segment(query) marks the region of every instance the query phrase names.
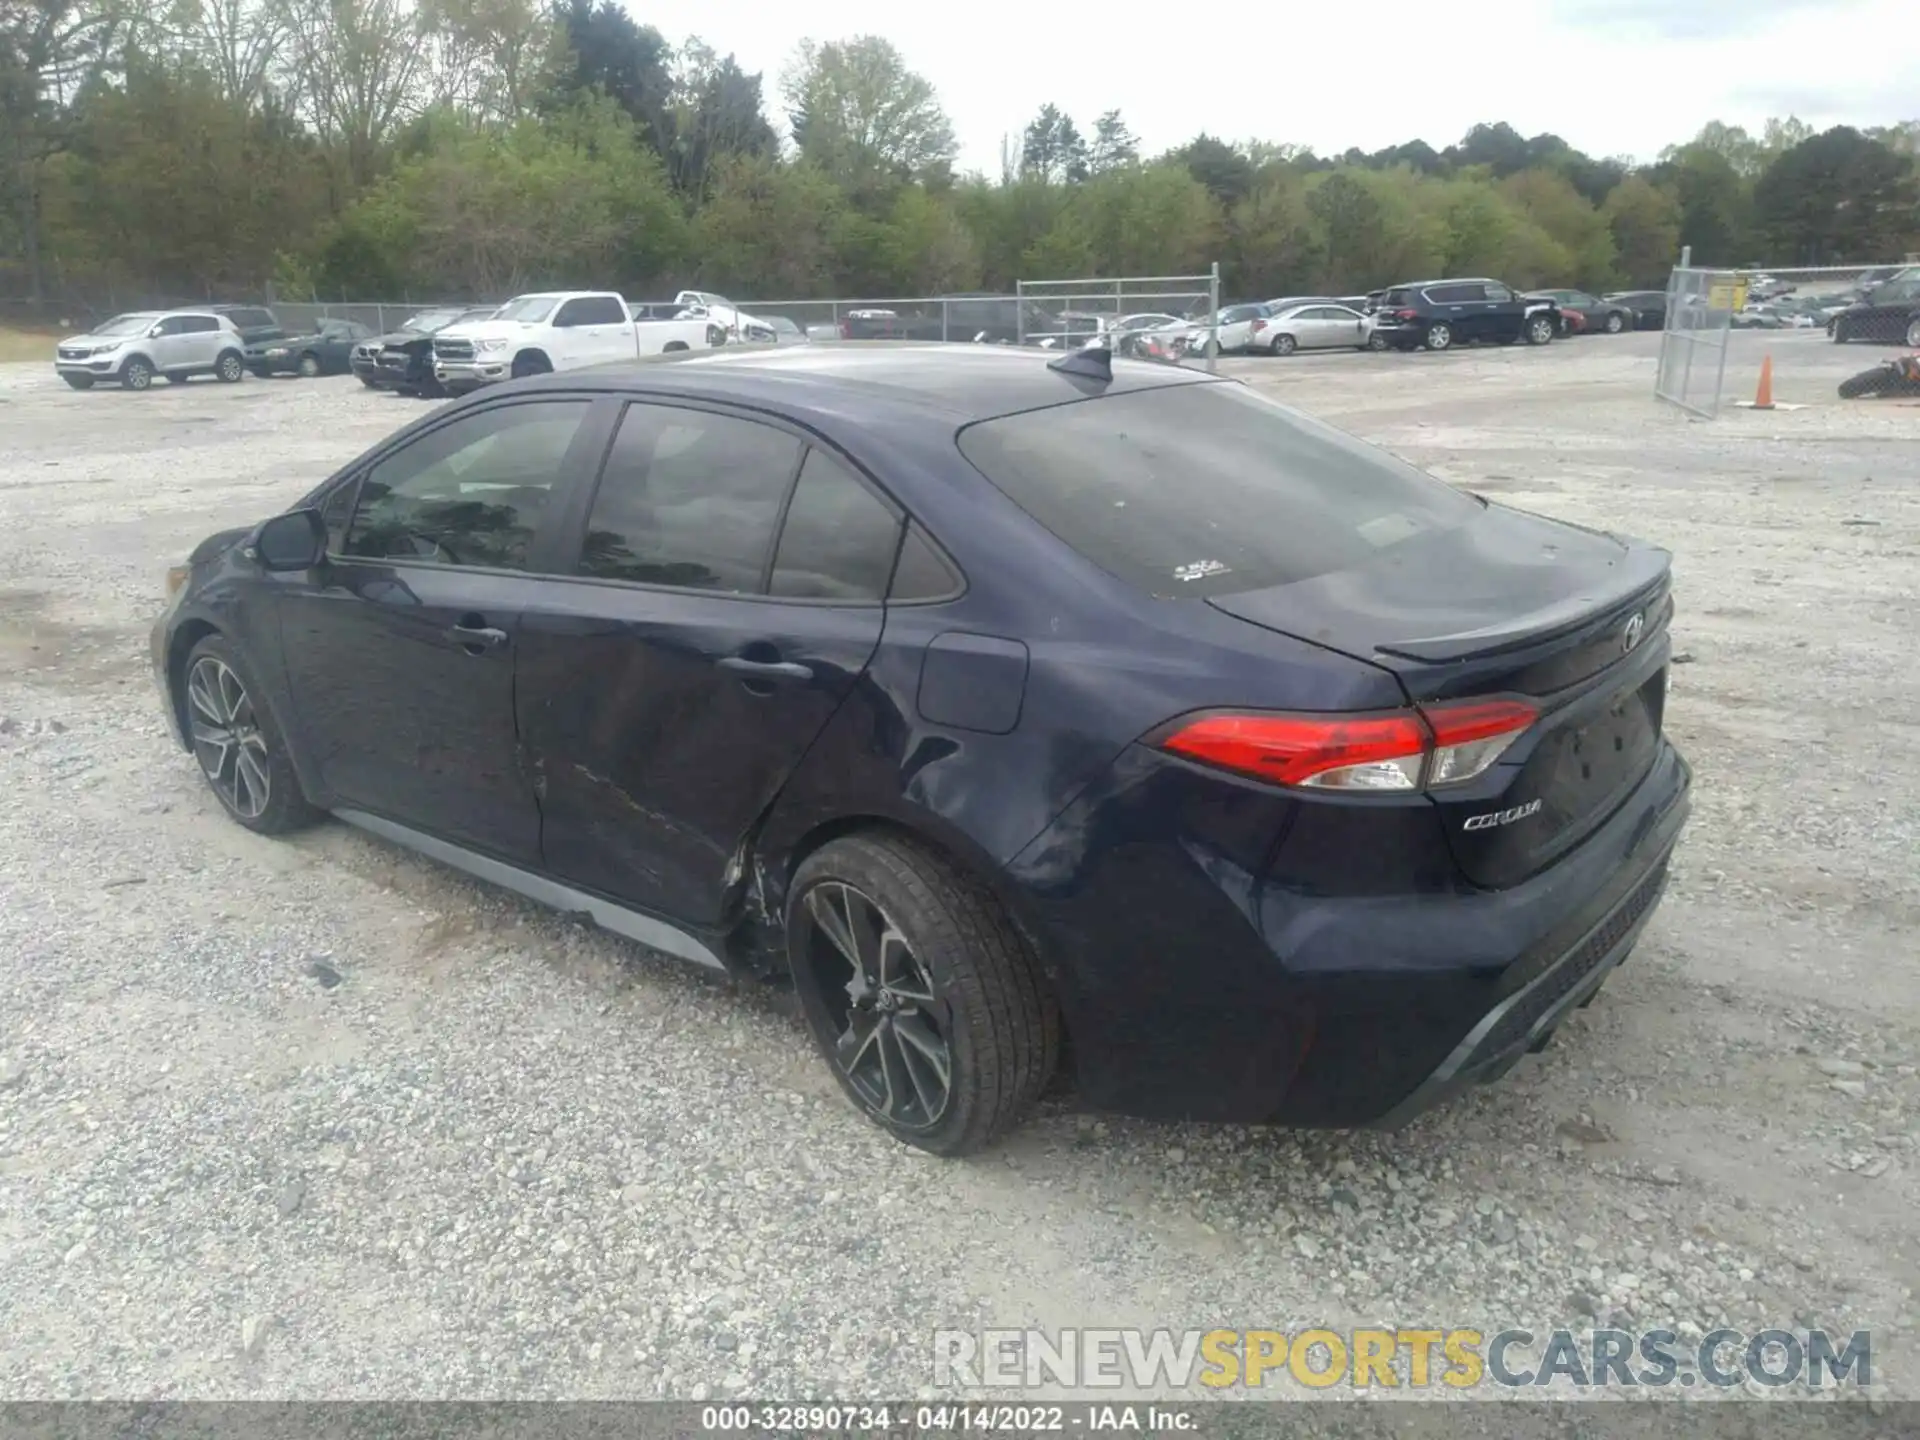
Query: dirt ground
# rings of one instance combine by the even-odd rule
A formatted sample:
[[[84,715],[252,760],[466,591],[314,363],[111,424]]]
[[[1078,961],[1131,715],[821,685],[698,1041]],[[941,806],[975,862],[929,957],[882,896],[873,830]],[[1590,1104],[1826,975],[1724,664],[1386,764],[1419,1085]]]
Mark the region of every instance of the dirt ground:
[[[1495,500],[1655,540],[1675,552],[1678,604],[1669,731],[1696,769],[1696,810],[1666,900],[1632,959],[1544,1052],[1495,1085],[1389,1136],[1152,1125],[1080,1114],[1063,1098],[994,1155],[948,1166],[899,1151],[847,1110],[790,1014],[335,826],[277,844],[228,824],[163,731],[143,652],[165,572],[206,532],[265,516],[421,408],[338,379],[68,393],[43,361],[0,369],[0,1396],[309,1397],[920,1394],[935,1326],[1664,1325],[1871,1329],[1876,1391],[1915,1398],[1920,1177],[1920,406],[1836,400],[1835,383],[1885,353],[1804,333],[1736,334],[1728,390],[1746,396],[1770,353],[1779,409],[1693,422],[1653,402],[1654,335],[1584,338],[1539,349],[1230,360],[1222,368]]]

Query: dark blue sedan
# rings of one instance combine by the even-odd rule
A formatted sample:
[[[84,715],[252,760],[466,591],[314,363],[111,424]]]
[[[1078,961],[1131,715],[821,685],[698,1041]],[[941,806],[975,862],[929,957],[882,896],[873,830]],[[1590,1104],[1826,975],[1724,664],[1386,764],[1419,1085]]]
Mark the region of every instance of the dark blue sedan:
[[[326,813],[691,962],[795,989],[816,1041],[854,1103],[902,1140],[946,1155],[973,1150],[1018,1124],[1064,1059],[1086,1104],[1154,1116],[1321,1125],[1394,1123],[1539,1047],[1628,953],[1657,903],[1688,807],[1689,770],[1663,735],[1672,607],[1665,551],[1486,503],[1234,382],[1169,367],[987,347],[786,348],[578,371],[495,387],[420,420],[343,468],[286,515],[209,538],[176,573],[152,651],[169,718],[227,811],[252,830],[278,834]]]

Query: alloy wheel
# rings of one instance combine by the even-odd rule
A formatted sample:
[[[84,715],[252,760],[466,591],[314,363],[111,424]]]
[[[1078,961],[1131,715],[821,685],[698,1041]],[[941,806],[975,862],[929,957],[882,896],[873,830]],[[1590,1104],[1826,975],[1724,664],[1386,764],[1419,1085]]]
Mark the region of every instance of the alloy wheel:
[[[302,377],[309,378],[318,377],[321,373],[321,366],[317,356],[310,354],[303,354],[298,361],[298,372]]]
[[[237,355],[229,353],[219,359],[216,375],[218,379],[226,383],[238,383],[244,376],[244,365],[242,359]]]
[[[1435,324],[1429,327],[1425,341],[1430,350],[1441,351],[1449,349],[1453,341],[1453,335],[1449,326],[1442,324]]]
[[[230,809],[243,819],[258,819],[271,800],[270,755],[250,698],[235,671],[215,656],[203,655],[192,664],[187,683],[190,733],[195,753],[211,786]]]
[[[122,372],[122,382],[126,388],[141,391],[148,389],[154,377],[154,373],[150,365],[138,356],[127,362]]]
[[[1906,333],[1906,345],[1911,348],[1920,349],[1920,319],[1916,319],[1909,324]]]
[[[1534,344],[1547,344],[1553,337],[1553,324],[1544,317],[1538,317],[1531,323],[1529,337]]]
[[[855,1094],[887,1124],[910,1132],[934,1128],[948,1111],[953,1085],[952,1007],[905,936],[873,899],[841,880],[824,880],[805,893],[804,910],[811,931],[805,951],[836,1032],[831,1056]]]
[[[1272,344],[1272,353],[1277,356],[1288,355],[1292,354],[1296,348],[1297,343],[1294,336],[1282,333],[1276,336]]]
[[[1619,334],[1625,327],[1625,323],[1620,312],[1615,311],[1608,314],[1605,326],[1606,331],[1611,334]]]

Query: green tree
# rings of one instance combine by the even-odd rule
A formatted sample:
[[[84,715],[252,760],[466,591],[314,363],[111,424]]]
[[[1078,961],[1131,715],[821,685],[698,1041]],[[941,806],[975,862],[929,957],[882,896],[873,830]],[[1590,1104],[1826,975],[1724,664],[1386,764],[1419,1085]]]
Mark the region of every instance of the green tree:
[[[1562,282],[1597,291],[1610,287],[1615,277],[1616,251],[1611,229],[1596,208],[1563,174],[1555,170],[1529,169],[1508,177],[1499,188],[1525,219],[1534,223],[1565,255]],[[1553,274],[1519,277],[1519,284],[1554,283]]]
[[[1116,109],[1102,113],[1096,121],[1088,157],[1088,169],[1095,174],[1137,162],[1139,157],[1137,139],[1125,122],[1120,111]]]
[[[723,158],[716,168],[708,197],[694,221],[694,252],[698,256],[702,281],[729,292],[784,298],[829,294],[837,273],[834,229],[847,199],[830,178],[811,164],[782,165],[770,156],[736,155]]]
[[[1089,172],[1089,154],[1086,144],[1071,117],[1050,103],[1044,106],[1024,131],[1019,173],[1051,181],[1072,182],[1084,180]]]
[[[1205,187],[1221,204],[1232,205],[1244,199],[1254,184],[1255,168],[1249,157],[1224,141],[1203,133],[1167,157],[1185,166],[1193,178]]]
[[[1897,255],[1914,230],[1916,191],[1915,161],[1847,126],[1837,126],[1792,147],[1771,164],[1754,187],[1756,222],[1772,253],[1789,263],[1815,265],[1878,260]]]
[[[781,84],[799,155],[854,195],[864,195],[950,167],[957,146],[952,129],[931,84],[908,67],[892,43],[878,36],[859,36],[842,42],[804,42]]]
[[[1672,194],[1637,175],[1628,177],[1610,192],[1601,211],[1614,240],[1620,277],[1627,285],[1650,287],[1663,285],[1679,258],[1681,211]]]

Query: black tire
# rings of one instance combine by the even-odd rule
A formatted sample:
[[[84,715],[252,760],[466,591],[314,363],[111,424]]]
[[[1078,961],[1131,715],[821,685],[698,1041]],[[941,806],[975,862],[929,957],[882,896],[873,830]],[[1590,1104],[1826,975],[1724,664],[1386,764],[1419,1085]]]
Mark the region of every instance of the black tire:
[[[1525,320],[1524,335],[1528,343],[1536,346],[1549,344],[1555,337],[1556,325],[1547,315],[1535,315]]]
[[[1363,348],[1371,352],[1384,352],[1391,347],[1386,337],[1377,333],[1370,335],[1366,344]]]
[[[546,356],[537,352],[529,352],[516,356],[511,367],[511,378],[518,379],[541,374],[552,373],[553,366]]]
[[[289,757],[284,735],[244,661],[224,638],[214,633],[199,640],[188,654],[176,681],[196,760],[208,785],[231,818],[256,833],[278,835],[312,824],[320,815],[306,800]],[[221,706],[204,698],[209,692],[202,688],[211,672],[207,667],[218,667],[236,680],[243,705],[230,712],[223,727],[213,712]],[[242,797],[253,793],[263,775],[267,794],[256,811]],[[223,747],[207,737],[218,734],[238,737]],[[222,705],[233,698],[223,685],[217,691]],[[242,757],[251,757],[251,765],[242,767]]]
[[[1427,327],[1423,344],[1431,351],[1443,351],[1451,349],[1456,339],[1450,325],[1444,322],[1434,322]]]
[[[94,383],[94,376],[82,374],[67,373],[62,376],[63,380],[73,389],[82,391],[90,389]]]
[[[1879,395],[1890,390],[1895,377],[1892,371],[1885,365],[1877,365],[1870,369],[1859,373],[1840,383],[1838,390],[1840,398],[1865,398]]]
[[[144,391],[150,387],[156,374],[151,362],[138,355],[126,359],[119,372],[119,380],[123,388],[136,391]]]
[[[1910,321],[1905,333],[1905,345],[1911,349],[1920,350],[1920,316]]]
[[[1829,334],[1834,343],[1839,344],[1847,343],[1850,338],[1843,326],[1835,322],[1829,325]]]
[[[311,352],[305,352],[299,358],[297,364],[297,373],[303,378],[318,378],[322,372],[320,361],[317,355]]]
[[[1297,348],[1297,340],[1289,334],[1282,333],[1275,336],[1269,348],[1269,353],[1274,356],[1285,356],[1293,354]]]
[[[1625,317],[1618,311],[1608,312],[1604,326],[1605,332],[1609,334],[1619,334],[1627,328]]]
[[[240,352],[230,350],[222,353],[217,359],[214,374],[221,383],[231,384],[238,383],[245,377],[246,369],[243,357]]]
[[[869,832],[834,840],[805,860],[794,877],[787,908],[787,942],[796,992],[816,1043],[850,1100],[873,1121],[905,1143],[941,1156],[960,1156],[984,1147],[1022,1123],[1050,1079],[1058,1060],[1061,1033],[1057,1001],[1015,926],[990,892],[930,850],[906,838]],[[878,985],[868,984],[818,915],[850,916],[841,929],[867,937]],[[944,1043],[947,1081],[935,1104],[926,1091],[939,1072],[924,1044],[929,1032]],[[888,953],[902,996],[887,987]],[[862,924],[862,903],[871,907],[871,924]],[[884,1099],[870,1092],[875,1083],[885,1083]],[[891,948],[880,943],[887,934],[898,938]],[[921,1058],[916,1070],[907,1050]]]

